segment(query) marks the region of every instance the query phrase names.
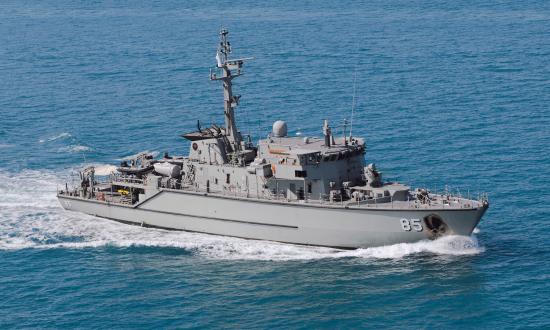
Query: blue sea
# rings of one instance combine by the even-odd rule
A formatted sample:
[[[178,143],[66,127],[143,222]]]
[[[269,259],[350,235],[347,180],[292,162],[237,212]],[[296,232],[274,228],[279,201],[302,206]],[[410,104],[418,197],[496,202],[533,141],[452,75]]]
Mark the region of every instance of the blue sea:
[[[341,328],[550,328],[550,1],[270,1],[17,1],[5,0],[0,3],[0,328],[242,328]],[[353,135],[367,138],[367,162],[374,162],[388,180],[441,190],[447,185],[455,192],[487,192],[492,205],[471,237],[448,237],[439,240],[347,251],[134,227],[62,210],[54,194],[81,166],[111,164],[144,150],[157,153],[186,154],[189,145],[179,135],[195,128],[197,119],[204,125],[223,122],[222,90],[218,82],[209,81],[221,25],[229,29],[235,57],[255,57],[244,65],[244,75],[235,80],[235,91],[243,96],[237,113],[240,130],[256,139],[266,137],[274,120],[284,119],[291,134],[320,135],[323,118],[338,127],[351,116],[355,74],[357,104],[353,120]]]

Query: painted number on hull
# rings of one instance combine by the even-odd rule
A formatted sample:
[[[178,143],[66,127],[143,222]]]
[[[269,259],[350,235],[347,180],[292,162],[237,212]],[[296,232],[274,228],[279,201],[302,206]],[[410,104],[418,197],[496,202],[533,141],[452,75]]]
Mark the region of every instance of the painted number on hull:
[[[403,218],[400,220],[402,228],[405,231],[409,231],[413,230],[419,232],[423,230],[422,224],[420,219],[409,219]]]

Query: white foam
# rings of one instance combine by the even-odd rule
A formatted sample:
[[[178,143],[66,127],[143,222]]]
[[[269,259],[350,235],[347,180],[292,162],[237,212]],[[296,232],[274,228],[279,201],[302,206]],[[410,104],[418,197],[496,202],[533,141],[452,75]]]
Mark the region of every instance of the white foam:
[[[44,138],[39,140],[40,143],[43,143],[47,141],[49,142],[61,139],[67,138],[72,136],[71,134],[67,132],[64,132],[59,134],[48,138]]]
[[[0,149],[9,148],[11,148],[15,146],[16,145],[10,144],[0,144]]]
[[[101,165],[93,165],[95,170],[95,175],[100,176],[107,176],[117,171],[117,167],[113,165],[108,164],[105,164]]]
[[[58,149],[58,152],[65,152],[74,153],[91,151],[91,148],[87,146],[81,145],[68,145],[70,146],[63,147]]]
[[[347,251],[328,248],[303,246],[271,242],[233,238],[203,234],[172,231],[131,226],[74,212],[64,211],[59,205],[55,196],[56,186],[63,187],[65,179],[53,172],[25,171],[16,174],[0,171],[0,249],[8,250],[33,248],[38,249],[65,248],[71,249],[103,247],[107,246],[124,247],[138,246],[182,248],[207,258],[222,259],[267,260],[308,260],[332,258],[397,259],[412,255],[424,253],[439,255],[469,255],[484,252],[474,237],[448,236],[435,241],[425,241],[409,244],[399,244],[388,246]]]

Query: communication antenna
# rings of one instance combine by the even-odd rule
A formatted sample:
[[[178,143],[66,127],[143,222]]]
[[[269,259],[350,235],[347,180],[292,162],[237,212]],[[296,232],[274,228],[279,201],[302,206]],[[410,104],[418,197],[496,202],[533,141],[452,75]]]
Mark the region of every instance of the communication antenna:
[[[349,138],[351,142],[352,135],[353,123],[354,112],[356,105],[356,85],[357,73],[357,69],[356,67],[354,74],[353,92],[352,105],[351,115],[350,126],[350,134]]]

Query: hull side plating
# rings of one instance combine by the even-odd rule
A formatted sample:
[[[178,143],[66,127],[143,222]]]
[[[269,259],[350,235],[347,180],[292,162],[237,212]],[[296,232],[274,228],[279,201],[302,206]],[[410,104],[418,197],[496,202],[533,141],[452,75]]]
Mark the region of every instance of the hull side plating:
[[[62,206],[66,209],[133,224],[253,239],[257,239],[299,244],[345,248],[359,248],[394,244],[434,238],[426,223],[425,217],[435,214],[443,219],[448,228],[445,234],[470,235],[486,210],[486,207],[470,209],[423,209],[401,210],[325,206],[257,200],[214,196],[196,193],[170,191],[164,190],[155,197],[135,206],[127,206],[66,196],[58,196]],[[419,218],[420,227],[403,226],[403,220],[408,221]]]

